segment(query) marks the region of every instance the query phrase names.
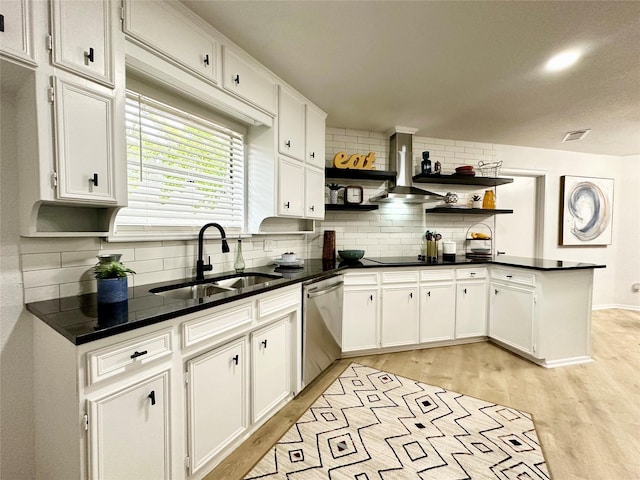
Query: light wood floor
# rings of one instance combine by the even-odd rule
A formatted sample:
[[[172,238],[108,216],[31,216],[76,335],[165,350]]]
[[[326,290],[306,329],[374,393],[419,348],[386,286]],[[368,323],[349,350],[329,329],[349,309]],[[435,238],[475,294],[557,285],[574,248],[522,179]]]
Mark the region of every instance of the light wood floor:
[[[326,388],[352,361],[451,390],[532,413],[549,468],[554,480],[640,480],[640,312],[617,310],[593,312],[592,335],[592,354],[594,361],[588,364],[550,369],[539,367],[488,342],[457,346],[369,356],[340,360],[247,440],[207,476],[206,480],[240,480]]]

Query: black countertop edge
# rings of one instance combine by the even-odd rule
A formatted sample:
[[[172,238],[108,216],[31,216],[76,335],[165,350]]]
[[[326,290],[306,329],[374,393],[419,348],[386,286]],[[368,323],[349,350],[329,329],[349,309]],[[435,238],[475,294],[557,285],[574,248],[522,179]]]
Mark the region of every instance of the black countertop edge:
[[[605,268],[605,265],[515,257],[505,257],[477,260],[471,260],[458,255],[455,261],[443,261],[440,257],[437,262],[421,261],[414,257],[396,257],[364,258],[354,263],[328,264],[319,260],[307,260],[302,268],[276,268],[272,265],[250,269],[246,272],[281,274],[282,278],[271,281],[267,284],[243,288],[236,291],[223,293],[201,299],[177,300],[149,293],[153,289],[194,281],[190,278],[143,285],[129,288],[129,299],[119,304],[97,306],[96,293],[43,301],[26,304],[27,310],[76,345],[80,345],[182,316],[211,308],[291,285],[311,282],[339,274],[346,269],[400,267],[427,267],[473,265],[500,265],[544,271],[559,271],[583,269]],[[210,278],[233,274],[235,272],[222,272],[209,275]]]

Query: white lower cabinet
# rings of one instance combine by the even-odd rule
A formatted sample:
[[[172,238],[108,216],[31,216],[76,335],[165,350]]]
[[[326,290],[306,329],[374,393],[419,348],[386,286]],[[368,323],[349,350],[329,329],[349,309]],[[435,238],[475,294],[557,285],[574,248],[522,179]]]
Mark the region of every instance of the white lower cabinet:
[[[534,330],[535,308],[535,290],[511,285],[492,282],[490,286],[490,321],[489,336],[508,345],[530,354],[536,354]]]
[[[379,344],[377,331],[378,329],[378,319],[379,291],[377,286],[372,288],[345,288],[344,295],[343,316],[342,349],[344,352],[378,348]]]
[[[410,345],[418,343],[418,286],[385,286],[383,283],[382,294],[382,313],[381,346],[384,347]]]
[[[472,337],[487,336],[487,317],[488,313],[487,302],[487,283],[486,279],[488,272],[487,267],[475,267],[469,268],[465,267],[456,269],[456,318],[455,339]]]
[[[133,384],[99,399],[88,400],[87,409],[92,422],[89,438],[89,457],[90,479],[171,479],[171,462],[169,382],[170,375],[167,371]]]
[[[420,343],[436,341],[450,340],[454,339],[455,332],[456,302],[456,290],[454,281],[443,283],[429,283],[421,285],[420,290],[420,310],[419,314],[420,324]]]
[[[456,289],[456,314],[455,339],[470,337],[483,336],[487,335],[487,284],[483,281],[481,282],[470,282],[458,283]]]
[[[248,394],[247,396],[249,358],[246,338],[242,337],[210,352],[201,355],[187,362],[188,388],[188,408],[189,469],[191,474],[196,473],[227,445],[245,431],[248,425]]]
[[[378,277],[378,273],[373,271],[365,272],[347,272],[344,277],[345,284],[343,302],[342,348],[343,352],[355,351],[379,348],[379,321],[380,309]]]
[[[252,418],[254,423],[262,420],[279,403],[291,393],[290,366],[290,357],[288,337],[288,325],[289,317],[285,318],[252,333],[252,373],[251,377],[252,387]]]

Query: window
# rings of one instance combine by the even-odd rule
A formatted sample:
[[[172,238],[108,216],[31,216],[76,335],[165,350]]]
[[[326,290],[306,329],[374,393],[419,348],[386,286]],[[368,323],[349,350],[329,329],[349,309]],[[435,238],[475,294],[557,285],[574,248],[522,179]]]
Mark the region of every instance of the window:
[[[133,91],[128,90],[126,102],[126,128],[128,183],[128,206],[119,212],[116,221],[117,233],[141,231],[166,232],[192,230],[214,220],[230,230],[242,230],[244,223],[244,142],[243,135],[223,125]]]

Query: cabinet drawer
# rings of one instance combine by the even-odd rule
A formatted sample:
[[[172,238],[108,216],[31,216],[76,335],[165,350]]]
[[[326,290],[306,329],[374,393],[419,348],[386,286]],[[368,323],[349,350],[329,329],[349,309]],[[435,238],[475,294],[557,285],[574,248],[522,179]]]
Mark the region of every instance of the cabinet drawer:
[[[344,282],[345,286],[354,285],[378,285],[378,276],[377,272],[368,272],[366,273],[347,273],[344,278]]]
[[[271,295],[258,299],[258,316],[260,320],[275,313],[286,310],[290,311],[300,306],[301,300],[301,289],[294,289],[281,294]]]
[[[382,272],[382,284],[397,283],[416,283],[418,280],[418,271],[391,271],[389,272]]]
[[[492,268],[491,273],[491,278],[495,280],[499,280],[507,282],[533,286],[535,285],[535,274],[513,270],[502,269],[496,268]]]
[[[246,304],[225,310],[213,315],[200,317],[187,321],[182,324],[182,345],[184,349],[195,344],[237,327],[250,324],[253,320],[253,303],[246,303]]]
[[[123,373],[134,365],[141,365],[172,354],[172,336],[171,329],[165,330],[93,351],[87,353],[87,359],[88,385],[114,376]]]
[[[423,281],[453,280],[455,277],[455,271],[452,269],[426,269],[420,271],[420,280]]]
[[[456,270],[456,279],[466,279],[487,278],[487,270],[484,266],[480,268],[461,268]]]

